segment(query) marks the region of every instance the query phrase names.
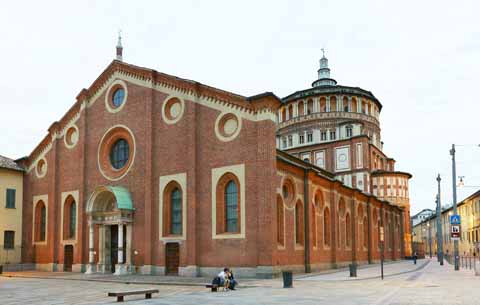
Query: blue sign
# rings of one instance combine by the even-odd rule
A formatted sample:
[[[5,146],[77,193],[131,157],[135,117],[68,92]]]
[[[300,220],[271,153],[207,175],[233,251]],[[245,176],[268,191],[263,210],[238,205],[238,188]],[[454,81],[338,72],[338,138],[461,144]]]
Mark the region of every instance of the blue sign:
[[[451,215],[450,217],[450,221],[451,225],[460,225],[461,222],[460,215]]]

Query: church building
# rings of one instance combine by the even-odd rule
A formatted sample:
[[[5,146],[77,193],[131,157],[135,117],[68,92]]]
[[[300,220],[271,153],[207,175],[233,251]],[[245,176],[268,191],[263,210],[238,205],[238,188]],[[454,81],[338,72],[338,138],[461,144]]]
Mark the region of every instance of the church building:
[[[370,185],[375,178],[386,176],[405,178],[401,173],[393,172],[393,162],[381,152],[378,122],[380,102],[360,89],[328,89],[338,100],[327,109],[358,109],[369,113],[345,112],[343,116],[356,116],[346,123],[317,122],[317,126],[334,127],[341,142],[333,142],[336,150],[343,149],[346,160],[333,163],[328,159],[334,147],[321,148],[321,131],[312,125],[293,128],[293,121],[313,123],[325,114],[328,118],[344,112],[322,112],[326,104],[322,102],[324,80],[314,87],[313,106],[304,94],[296,93],[282,100],[270,92],[247,97],[167,74],[125,63],[122,59],[122,48],[120,38],[116,58],[89,87],[80,91],[70,109],[48,128],[48,134],[20,164],[24,168],[22,262],[35,264],[38,270],[125,274],[130,273],[190,276],[213,275],[225,266],[233,268],[238,276],[265,278],[276,276],[283,270],[306,272],[348,265],[353,262],[364,264],[378,261],[382,253],[388,261],[405,257],[404,235],[408,229],[404,222],[408,209],[389,200],[389,195]],[[353,133],[347,138],[342,135],[350,124]],[[341,102],[346,98],[353,103],[353,96],[358,97],[355,105]],[[296,136],[305,130],[303,144]],[[302,145],[316,142],[318,147]],[[324,150],[323,162],[318,152]],[[331,79],[328,88],[335,87]],[[281,144],[285,137],[288,145]]]

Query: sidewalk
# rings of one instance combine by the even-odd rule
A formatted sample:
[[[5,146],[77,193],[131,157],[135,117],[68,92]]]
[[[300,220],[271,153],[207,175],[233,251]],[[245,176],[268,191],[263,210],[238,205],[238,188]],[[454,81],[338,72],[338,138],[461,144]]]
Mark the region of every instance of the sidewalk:
[[[381,268],[380,264],[372,264],[370,265],[363,265],[358,267],[357,272],[357,277],[350,277],[349,269],[344,269],[340,271],[336,272],[323,273],[299,276],[295,280],[304,281],[354,281],[378,278],[381,278]],[[384,277],[390,277],[420,270],[426,266],[431,261],[427,259],[418,259],[416,265],[410,260],[406,260],[384,263]]]
[[[118,283],[130,284],[153,285],[189,286],[204,286],[212,281],[212,278],[198,277],[170,276],[140,275],[123,275],[119,276],[111,274],[93,274],[89,275],[82,273],[60,272],[27,271],[26,271],[22,271],[18,272],[5,272],[0,276],[18,278],[56,279],[60,280],[83,281],[95,282]],[[254,284],[258,279],[242,279],[239,279],[239,287],[243,288],[258,287]]]
[[[87,275],[83,273],[57,272],[27,271],[22,271],[18,272],[4,272],[1,276],[7,277],[22,278],[55,279],[62,280],[114,283],[152,285],[191,286],[202,286],[211,282],[212,278],[198,277],[168,276],[138,275],[139,274],[118,276],[111,274],[95,274]],[[352,281],[376,278],[380,278],[380,264],[373,264],[371,265],[362,265],[358,267],[356,278],[350,278],[348,268],[326,270],[318,273],[302,274],[294,275],[294,281]],[[417,265],[414,265],[412,261],[403,261],[386,262],[384,265],[384,276],[387,277],[415,271],[421,269],[427,264],[429,260],[423,259],[417,261]],[[270,279],[241,278],[239,281],[239,288],[270,287],[281,282],[282,278]]]

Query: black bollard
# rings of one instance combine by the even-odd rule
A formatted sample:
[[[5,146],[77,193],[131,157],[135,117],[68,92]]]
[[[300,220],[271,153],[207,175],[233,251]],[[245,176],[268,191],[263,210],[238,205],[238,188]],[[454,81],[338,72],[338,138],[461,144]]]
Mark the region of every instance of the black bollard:
[[[293,286],[293,280],[292,271],[282,271],[283,281],[283,288],[292,288]]]

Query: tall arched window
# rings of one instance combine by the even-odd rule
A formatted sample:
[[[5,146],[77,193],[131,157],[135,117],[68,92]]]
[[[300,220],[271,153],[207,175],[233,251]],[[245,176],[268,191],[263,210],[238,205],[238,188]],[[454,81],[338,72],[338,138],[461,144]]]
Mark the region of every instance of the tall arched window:
[[[298,104],[298,114],[299,116],[303,116],[304,114],[304,102],[302,101],[301,100]]]
[[[293,117],[293,106],[291,103],[288,107],[288,111],[289,119],[292,119]]]
[[[75,201],[72,201],[69,208],[70,208],[69,211],[69,238],[75,238],[76,232],[76,205]]]
[[[297,202],[295,206],[295,236],[296,244],[298,244],[303,245],[303,209],[302,204],[301,202]]]
[[[346,247],[350,247],[351,245],[351,224],[350,217],[349,213],[347,213],[345,219],[345,231],[346,243]]]
[[[278,244],[283,246],[284,244],[284,207],[283,202],[280,196],[277,196],[277,242]]]
[[[307,102],[307,114],[309,114],[313,113],[313,100],[309,99]]]
[[[181,192],[176,186],[172,191],[170,197],[170,208],[171,212],[170,231],[171,234],[180,235],[182,234],[182,197]]]
[[[34,240],[37,242],[42,242],[46,240],[46,207],[43,201],[39,201],[36,205],[35,210],[35,233]]]
[[[225,216],[226,227],[226,232],[238,232],[238,191],[236,183],[232,179],[227,185],[225,191],[225,209],[226,211]]]
[[[324,231],[323,240],[324,238],[324,243],[326,246],[330,246],[330,215],[328,207],[326,207],[324,211],[323,220],[324,228],[323,233]]]

